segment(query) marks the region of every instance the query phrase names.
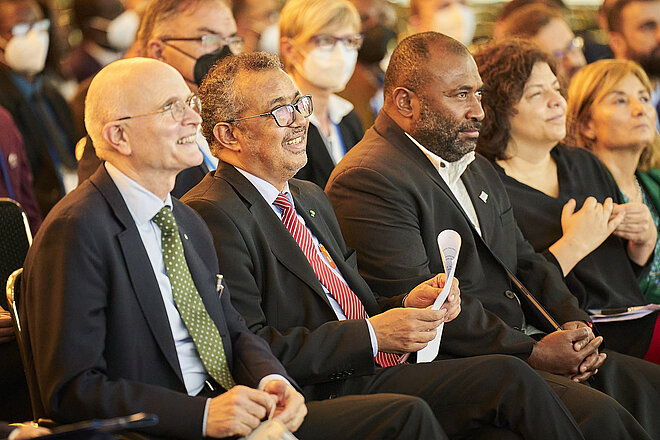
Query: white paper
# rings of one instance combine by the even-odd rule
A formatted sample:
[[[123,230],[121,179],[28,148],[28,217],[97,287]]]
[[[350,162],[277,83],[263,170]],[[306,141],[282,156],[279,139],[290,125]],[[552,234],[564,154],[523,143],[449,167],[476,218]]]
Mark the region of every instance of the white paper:
[[[649,304],[647,305],[630,308],[633,310],[615,314],[600,314],[601,310],[589,310],[593,323],[604,322],[610,322],[632,320],[641,318],[660,309],[660,304]]]
[[[439,310],[446,300],[451,290],[452,283],[461,245],[461,237],[456,231],[447,229],[438,234],[437,241],[441,255],[446,276],[446,281],[443,289],[436,299],[431,308],[435,310]],[[417,363],[423,363],[433,361],[438,354],[444,323],[442,323],[436,330],[436,337],[426,345],[427,346],[417,352]]]

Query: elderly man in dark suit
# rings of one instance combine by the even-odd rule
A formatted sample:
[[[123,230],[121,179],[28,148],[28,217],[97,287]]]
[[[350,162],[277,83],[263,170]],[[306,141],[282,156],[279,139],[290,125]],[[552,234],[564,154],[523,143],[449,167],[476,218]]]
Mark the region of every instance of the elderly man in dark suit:
[[[161,422],[146,433],[175,438],[227,437],[250,434],[268,414],[295,432],[307,412],[304,399],[264,341],[252,334],[232,306],[221,278],[217,277],[217,261],[209,232],[200,218],[191,210],[169,195],[178,172],[203,160],[194,140],[200,120],[197,100],[176,70],[158,60],[135,58],[110,64],[93,79],[87,99],[87,128],[105,163],[88,181],[58,203],[38,233],[26,259],[22,287],[25,296],[21,306],[27,340],[31,345],[44,415],[61,422],[120,416],[142,411],[157,414]],[[401,425],[434,426],[431,411],[417,400],[386,397],[363,402],[338,401],[310,408],[310,415],[298,432],[301,438],[334,438],[360,429],[375,413],[381,428],[391,430],[389,416]],[[341,418],[343,408],[351,408],[352,413]]]
[[[586,437],[635,438],[660,438],[660,420],[652,412],[660,403],[660,369],[655,365],[614,353],[598,353],[602,338],[595,338],[589,326],[589,318],[563,283],[560,272],[525,241],[515,223],[508,197],[493,167],[484,158],[473,153],[484,114],[480,102],[483,85],[473,58],[462,44],[441,34],[430,32],[409,37],[395,49],[385,79],[385,105],[372,128],[335,170],[326,188],[348,244],[357,250],[359,269],[372,288],[399,295],[430,274],[444,270],[435,237],[446,228],[456,230],[463,239],[456,270],[464,297],[462,314],[444,329],[442,354],[453,358],[503,352],[524,359],[552,385],[581,425]],[[623,407],[630,411],[649,433],[642,432],[639,425]],[[584,407],[601,408],[588,415],[583,412]],[[526,296],[522,282],[535,296]],[[589,378],[593,388],[580,384]]]
[[[358,394],[393,392],[420,396],[429,403],[450,438],[471,435],[484,426],[503,428],[485,438],[502,438],[504,430],[517,432],[526,438],[581,438],[574,422],[550,390],[523,361],[507,356],[488,356],[428,363],[398,365],[400,354],[421,349],[434,336],[437,325],[458,315],[459,293],[456,286],[442,310],[426,310],[444,285],[444,276],[432,277],[413,288],[407,297],[376,297],[356,271],[354,252],[345,246],[329,201],[317,185],[292,178],[306,162],[306,135],[312,104],[309,96],[301,96],[288,76],[281,70],[279,60],[262,52],[232,56],[212,69],[199,91],[203,104],[203,130],[221,164],[182,199],[201,214],[212,231],[221,271],[232,290],[232,302],[246,320],[249,328],[265,339],[310,400]]]

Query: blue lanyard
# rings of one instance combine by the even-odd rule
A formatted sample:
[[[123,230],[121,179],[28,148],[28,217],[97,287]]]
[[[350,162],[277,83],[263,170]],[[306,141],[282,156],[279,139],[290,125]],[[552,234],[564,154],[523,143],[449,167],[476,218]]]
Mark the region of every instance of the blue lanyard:
[[[338,124],[335,124],[332,120],[331,122],[334,126],[336,129],[337,137],[341,147],[342,151],[342,155],[344,155],[346,154],[346,150],[345,143],[344,143],[340,128],[339,128]]]

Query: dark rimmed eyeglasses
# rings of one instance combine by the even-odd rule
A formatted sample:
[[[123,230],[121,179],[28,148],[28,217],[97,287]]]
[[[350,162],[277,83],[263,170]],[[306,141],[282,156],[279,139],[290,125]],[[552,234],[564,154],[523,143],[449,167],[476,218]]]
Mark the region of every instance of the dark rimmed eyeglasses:
[[[280,127],[288,127],[295,122],[296,117],[295,113],[296,111],[303,117],[307,118],[312,114],[313,110],[312,95],[303,95],[294,104],[287,104],[279,106],[268,112],[256,115],[238,118],[230,120],[224,122],[230,123],[242,120],[260,117],[271,116],[275,119],[276,124]]]
[[[201,41],[202,49],[206,51],[213,51],[225,45],[227,45],[233,54],[237,54],[242,51],[244,44],[244,38],[237,36],[225,37],[215,34],[205,34],[200,37],[184,38],[175,37],[162,39],[163,42],[178,41]]]
[[[177,99],[171,103],[166,105],[155,111],[143,114],[123,117],[116,119],[116,121],[120,121],[142,117],[150,116],[167,112],[169,111],[172,117],[175,121],[180,122],[183,118],[187,107],[191,108],[194,111],[199,114],[201,111],[201,102],[198,96],[192,93],[185,101],[185,102],[180,99]]]
[[[332,50],[338,42],[342,43],[345,48],[350,49],[358,50],[361,48],[364,38],[360,33],[349,37],[337,37],[330,34],[318,34],[311,37],[311,39],[318,48],[328,51]]]

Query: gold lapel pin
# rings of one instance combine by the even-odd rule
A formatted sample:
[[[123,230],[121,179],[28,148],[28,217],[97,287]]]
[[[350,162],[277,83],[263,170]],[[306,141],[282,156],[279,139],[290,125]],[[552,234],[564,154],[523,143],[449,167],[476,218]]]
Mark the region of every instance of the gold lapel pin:
[[[309,212],[312,218],[313,217],[316,215],[316,214],[314,210],[310,210]]]

